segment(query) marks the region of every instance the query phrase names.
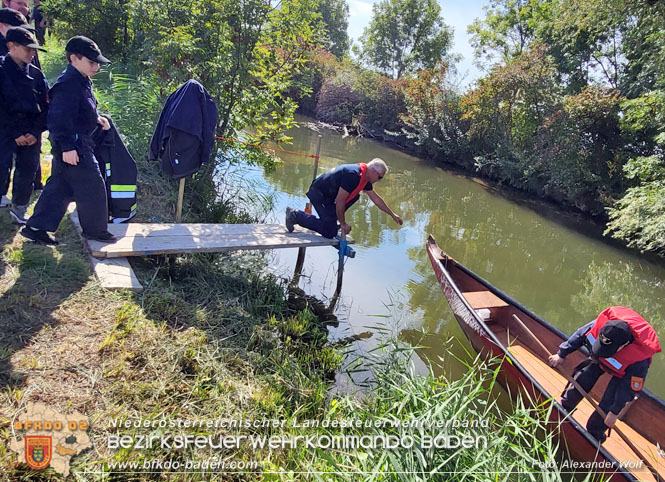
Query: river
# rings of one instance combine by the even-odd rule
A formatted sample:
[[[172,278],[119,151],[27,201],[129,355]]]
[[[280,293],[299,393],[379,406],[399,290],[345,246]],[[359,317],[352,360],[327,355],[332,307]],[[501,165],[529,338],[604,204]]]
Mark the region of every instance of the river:
[[[388,175],[374,188],[405,221],[401,228],[363,196],[346,214],[357,255],[346,263],[341,302],[336,310],[340,325],[329,327],[331,340],[361,335],[352,348],[361,354],[377,346],[382,334],[387,332],[405,341],[424,346],[419,351],[420,358],[435,362],[446,357],[446,346],[459,354],[470,347],[439,288],[424,247],[427,235],[432,233],[441,249],[568,334],[611,305],[630,306],[652,323],[665,341],[665,263],[624,248],[602,236],[602,228],[582,216],[574,215],[537,200],[526,200],[519,194],[501,192],[481,181],[447,170],[433,162],[406,154],[370,140],[346,137],[327,129],[314,130],[303,125],[289,131],[294,143],[286,149],[311,154],[315,152],[318,136],[322,134],[321,173],[343,163],[367,162],[374,157],[382,157],[390,167]],[[283,223],[285,206],[304,208],[305,194],[312,180],[313,159],[281,153],[282,164],[272,173],[253,168],[247,175],[274,196],[275,208],[268,221]],[[332,296],[335,288],[337,252],[332,248],[313,248],[308,250],[300,286],[309,293],[321,299]],[[645,387],[665,399],[665,385],[657,383],[665,373],[665,355],[655,355]],[[271,269],[286,277],[293,271],[298,250],[276,250],[271,256]],[[304,124],[312,119],[297,117]]]

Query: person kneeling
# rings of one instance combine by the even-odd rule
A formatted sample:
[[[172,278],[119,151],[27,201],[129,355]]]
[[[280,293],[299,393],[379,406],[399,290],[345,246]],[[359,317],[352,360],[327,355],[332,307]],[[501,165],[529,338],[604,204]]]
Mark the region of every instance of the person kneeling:
[[[308,190],[307,195],[316,210],[318,217],[303,211],[287,208],[285,224],[289,232],[293,232],[294,226],[298,225],[317,232],[323,236],[330,239],[336,236],[338,229],[338,223],[344,234],[348,234],[352,227],[345,221],[345,213],[359,198],[361,192],[365,193],[379,209],[390,215],[397,224],[402,225],[403,221],[401,217],[397,215],[373,189],[373,185],[383,179],[387,172],[387,166],[381,158],[375,158],[368,163],[352,164],[341,165],[315,179]]]

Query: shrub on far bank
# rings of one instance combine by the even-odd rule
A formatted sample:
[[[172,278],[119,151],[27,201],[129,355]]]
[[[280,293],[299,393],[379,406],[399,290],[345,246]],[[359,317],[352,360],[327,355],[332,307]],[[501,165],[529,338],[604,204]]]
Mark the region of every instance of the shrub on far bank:
[[[356,89],[354,76],[351,71],[344,69],[334,75],[334,76],[323,81],[321,89],[318,95],[318,101],[316,107],[316,115],[317,119],[327,123],[348,125],[353,123],[360,112],[360,106],[363,100],[361,92]]]
[[[579,94],[564,97],[560,108],[548,118],[538,132],[533,159],[534,166],[542,183],[542,194],[566,204],[571,204],[583,211],[600,214],[616,195],[621,193],[623,181],[622,166],[625,161],[624,143],[619,126],[619,108],[621,97],[617,90],[590,85]]]
[[[404,91],[405,107],[404,113],[400,116],[404,126],[402,131],[408,139],[414,142],[418,151],[428,157],[436,159],[443,159],[468,168],[470,165],[466,163],[468,145],[465,135],[459,96],[448,83],[448,64],[441,63],[436,68],[423,70],[419,72],[418,76],[411,78],[405,83]]]

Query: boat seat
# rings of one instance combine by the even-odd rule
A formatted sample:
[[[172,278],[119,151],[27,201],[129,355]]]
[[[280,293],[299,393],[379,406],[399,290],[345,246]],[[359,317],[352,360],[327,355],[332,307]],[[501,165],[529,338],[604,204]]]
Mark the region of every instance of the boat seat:
[[[471,307],[476,310],[485,308],[492,309],[510,306],[490,291],[476,291],[474,292],[466,292],[462,293],[465,298]]]

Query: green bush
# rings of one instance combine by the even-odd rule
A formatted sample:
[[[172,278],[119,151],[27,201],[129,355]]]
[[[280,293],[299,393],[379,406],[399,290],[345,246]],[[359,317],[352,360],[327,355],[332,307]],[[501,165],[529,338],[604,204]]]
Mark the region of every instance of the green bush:
[[[357,90],[353,72],[348,69],[344,69],[331,78],[324,80],[318,96],[318,100],[316,110],[316,118],[324,122],[349,125],[353,123],[361,112],[360,107],[363,101],[362,93]]]
[[[560,108],[545,121],[538,134],[533,158],[534,169],[542,183],[542,193],[561,202],[574,205],[581,210],[598,214],[603,212],[605,206],[611,203],[613,198],[621,193],[623,188],[622,168],[626,156],[623,149],[623,140],[619,126],[619,108],[621,97],[616,90],[590,85],[579,94],[565,97]]]

